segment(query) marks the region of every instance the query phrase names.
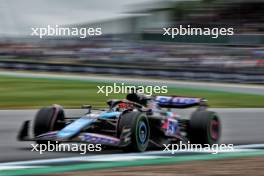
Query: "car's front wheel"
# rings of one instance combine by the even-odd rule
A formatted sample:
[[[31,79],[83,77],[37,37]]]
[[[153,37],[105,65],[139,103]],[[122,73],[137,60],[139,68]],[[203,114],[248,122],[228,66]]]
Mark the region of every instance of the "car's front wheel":
[[[33,129],[33,133],[35,137],[44,133],[46,133],[50,131],[54,131],[62,129],[65,126],[64,121],[65,116],[64,113],[63,109],[59,106],[54,106],[50,107],[45,107],[39,110],[35,117]],[[40,140],[36,142],[39,143],[45,143],[48,141],[42,141]]]
[[[118,130],[119,134],[121,134],[123,129],[130,129],[131,135],[130,134],[131,143],[123,149],[125,150],[123,151],[134,152],[142,152],[146,150],[148,146],[150,134],[150,128],[149,123],[147,117],[145,113],[137,112],[128,112],[122,115],[121,116],[119,121]]]

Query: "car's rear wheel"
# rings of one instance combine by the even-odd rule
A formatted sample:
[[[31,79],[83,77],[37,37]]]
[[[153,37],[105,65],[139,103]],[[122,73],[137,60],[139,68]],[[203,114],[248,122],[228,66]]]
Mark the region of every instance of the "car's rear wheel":
[[[142,152],[146,150],[148,146],[150,133],[150,129],[148,120],[145,113],[137,112],[126,112],[128,113],[122,114],[119,121],[118,130],[119,135],[121,134],[123,129],[130,129],[131,135],[130,134],[131,142],[128,146],[127,146],[123,148],[125,150],[123,151],[132,152]]]
[[[209,111],[195,111],[192,115],[190,120],[189,123],[188,136],[191,143],[196,144],[200,144],[204,145],[207,144],[211,145],[219,143],[220,138],[221,134],[221,125],[220,120],[218,116],[215,112]]]
[[[35,137],[36,137],[44,133],[46,133],[50,131],[54,131],[62,129],[65,125],[64,120],[65,117],[63,109],[59,106],[54,106],[50,107],[45,107],[39,110],[35,117],[33,129],[33,133]],[[46,141],[40,140],[35,142],[40,143],[42,144],[48,142]]]

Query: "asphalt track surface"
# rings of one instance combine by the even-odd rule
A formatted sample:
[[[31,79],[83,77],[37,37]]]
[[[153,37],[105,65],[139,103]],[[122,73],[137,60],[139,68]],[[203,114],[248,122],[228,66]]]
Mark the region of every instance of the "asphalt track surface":
[[[23,121],[28,120],[32,120],[37,110],[0,110],[0,163],[6,162],[17,161],[33,160],[42,159],[63,158],[68,157],[80,157],[79,152],[46,152],[40,155],[38,152],[32,152],[31,142],[21,142],[16,140],[16,136]],[[264,109],[257,109],[210,109],[216,111],[220,115],[223,127],[222,130],[222,136],[221,143],[242,144],[247,144],[264,143]],[[94,155],[98,156],[102,154],[123,153],[119,150],[107,150],[97,153],[94,152],[88,153],[84,156],[90,156]],[[66,116],[78,116],[83,114],[85,110],[66,110]],[[181,110],[177,111],[185,118],[188,118],[193,109],[186,110]]]

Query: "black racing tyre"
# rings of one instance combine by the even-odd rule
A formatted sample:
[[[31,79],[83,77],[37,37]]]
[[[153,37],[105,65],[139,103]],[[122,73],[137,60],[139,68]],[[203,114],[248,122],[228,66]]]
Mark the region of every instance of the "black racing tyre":
[[[123,148],[125,152],[142,152],[146,150],[148,146],[150,134],[150,128],[148,120],[146,114],[141,112],[128,112],[122,115],[121,115],[118,126],[118,134],[120,135],[122,131],[122,129],[126,128],[131,130],[131,144]]]
[[[207,144],[211,145],[219,143],[220,138],[221,134],[221,124],[220,120],[218,116],[215,112],[209,111],[195,111],[192,115],[190,120],[189,122],[188,137],[190,141],[190,143],[194,144],[198,144],[207,145]]]
[[[50,131],[54,131],[62,129],[65,125],[64,120],[65,117],[64,112],[62,108],[58,106],[54,106],[50,107],[45,107],[39,110],[35,117],[33,129],[33,133],[35,137],[44,133],[46,133]],[[47,141],[35,141],[38,143],[47,143]],[[59,123],[57,122],[60,121]]]

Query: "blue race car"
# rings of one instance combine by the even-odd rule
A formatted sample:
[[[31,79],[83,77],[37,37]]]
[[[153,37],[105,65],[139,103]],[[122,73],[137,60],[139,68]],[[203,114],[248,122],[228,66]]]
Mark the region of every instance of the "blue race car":
[[[66,117],[63,108],[57,104],[50,107],[45,107],[39,110],[33,122],[33,137],[29,137],[30,121],[25,121],[18,135],[18,139],[22,141],[35,141],[40,144],[44,144],[48,142],[76,142],[98,144],[105,146],[113,146],[131,152],[142,152],[150,148],[161,148],[165,144],[175,144],[181,141],[195,144],[210,145],[218,143],[221,133],[221,126],[219,117],[215,112],[207,111],[207,104],[205,99],[176,96],[156,96],[150,97],[136,93],[131,93],[126,96],[126,99],[118,100],[114,99],[107,102],[109,108],[105,109],[94,109],[89,105],[83,105],[89,111],[81,117]],[[194,107],[192,106],[198,106],[189,119],[183,118],[173,109],[180,108]]]

